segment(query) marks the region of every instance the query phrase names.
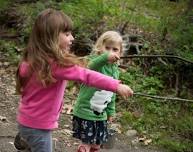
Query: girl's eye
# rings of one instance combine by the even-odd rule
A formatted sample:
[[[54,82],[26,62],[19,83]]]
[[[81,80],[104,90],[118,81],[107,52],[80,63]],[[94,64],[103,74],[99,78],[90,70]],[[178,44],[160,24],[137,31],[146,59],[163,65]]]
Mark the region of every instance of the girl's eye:
[[[114,53],[115,52],[119,51],[119,49],[117,48],[113,48]]]
[[[108,50],[111,48],[107,46],[104,48]]]
[[[66,37],[67,36],[70,36],[71,34],[71,32],[65,32]]]

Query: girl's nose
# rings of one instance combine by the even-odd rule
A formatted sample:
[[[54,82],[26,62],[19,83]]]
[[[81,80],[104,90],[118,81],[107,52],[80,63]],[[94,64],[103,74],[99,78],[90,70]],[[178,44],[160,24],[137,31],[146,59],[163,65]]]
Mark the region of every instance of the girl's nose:
[[[71,34],[71,41],[74,41],[74,38]]]
[[[71,41],[74,41],[74,37],[72,37]]]

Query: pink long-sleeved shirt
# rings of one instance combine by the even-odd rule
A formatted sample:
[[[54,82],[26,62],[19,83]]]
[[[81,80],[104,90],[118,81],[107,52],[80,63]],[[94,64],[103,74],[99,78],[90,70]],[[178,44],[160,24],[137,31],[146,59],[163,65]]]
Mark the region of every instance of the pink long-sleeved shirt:
[[[24,87],[20,100],[17,117],[17,121],[21,124],[28,127],[40,129],[53,129],[58,127],[58,123],[59,115],[62,109],[63,103],[63,98],[67,80],[72,80],[84,83],[89,86],[96,87],[105,90],[116,92],[119,81],[107,76],[106,76],[94,71],[77,66],[65,67],[61,67],[56,64],[52,64],[51,67],[53,77],[58,81],[52,84],[47,87],[43,87],[41,83],[37,78],[35,73],[31,75]],[[22,78],[29,77],[29,65],[24,61],[20,66],[19,73]]]

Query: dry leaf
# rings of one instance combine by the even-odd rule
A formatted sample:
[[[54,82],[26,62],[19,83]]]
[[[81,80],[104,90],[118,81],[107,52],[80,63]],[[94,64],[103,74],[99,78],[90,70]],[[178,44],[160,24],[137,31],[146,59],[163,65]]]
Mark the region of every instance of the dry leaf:
[[[0,116],[0,121],[5,122],[7,121],[6,117]]]
[[[144,145],[146,145],[146,146],[150,144],[151,142],[152,144],[152,139],[147,139],[144,141]]]

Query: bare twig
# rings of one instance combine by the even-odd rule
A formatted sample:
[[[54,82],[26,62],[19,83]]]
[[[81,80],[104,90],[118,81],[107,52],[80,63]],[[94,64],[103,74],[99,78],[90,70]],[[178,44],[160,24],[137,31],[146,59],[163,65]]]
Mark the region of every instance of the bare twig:
[[[15,136],[11,135],[0,135],[0,138],[15,138]]]
[[[193,62],[191,61],[178,56],[168,55],[128,55],[126,56],[122,56],[121,59],[132,58],[175,58],[185,62],[193,64]]]
[[[193,100],[179,98],[165,97],[159,96],[155,96],[142,93],[134,93],[134,96],[144,96],[145,97],[158,99],[163,100],[168,100],[172,101],[170,100],[175,101],[180,101],[189,102],[193,103]]]

